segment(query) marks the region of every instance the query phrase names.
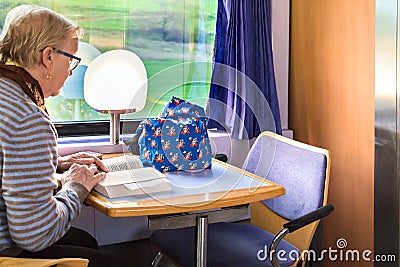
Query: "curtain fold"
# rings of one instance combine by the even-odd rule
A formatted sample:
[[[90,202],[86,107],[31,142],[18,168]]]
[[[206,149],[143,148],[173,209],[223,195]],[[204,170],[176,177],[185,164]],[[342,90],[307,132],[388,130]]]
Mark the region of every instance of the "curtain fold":
[[[273,61],[271,37],[271,21],[270,0],[219,0],[218,5],[214,54],[214,64],[209,96],[208,111],[209,119],[208,128],[214,128],[223,129],[229,132],[233,138],[242,139],[250,139],[257,136],[261,132],[267,130],[282,134],[279,107],[276,89]]]

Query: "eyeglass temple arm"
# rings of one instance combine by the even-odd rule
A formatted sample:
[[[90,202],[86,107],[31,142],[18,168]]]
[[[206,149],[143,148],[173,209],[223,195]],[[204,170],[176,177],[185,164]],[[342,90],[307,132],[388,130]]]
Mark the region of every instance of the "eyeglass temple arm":
[[[279,263],[277,259],[276,252],[277,247],[280,241],[289,233],[291,233],[313,222],[321,219],[327,216],[334,210],[334,206],[332,204],[328,204],[314,211],[304,215],[301,217],[291,221],[283,225],[284,228],[275,236],[270,246],[270,254],[272,258],[271,262],[273,267],[279,267]]]

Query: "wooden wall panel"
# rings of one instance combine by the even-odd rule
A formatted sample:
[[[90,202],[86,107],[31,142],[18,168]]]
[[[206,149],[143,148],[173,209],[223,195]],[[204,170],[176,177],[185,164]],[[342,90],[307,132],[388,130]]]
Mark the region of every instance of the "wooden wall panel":
[[[289,93],[289,128],[293,130],[295,139],[329,149],[332,154],[332,159],[329,201],[335,205],[335,212],[323,222],[323,249],[337,249],[336,242],[339,238],[346,238],[349,249],[368,250],[373,251],[374,165],[374,51],[375,29],[375,0],[292,0],[291,6],[290,62]],[[334,262],[324,260],[324,266],[372,266],[372,263],[362,262]]]

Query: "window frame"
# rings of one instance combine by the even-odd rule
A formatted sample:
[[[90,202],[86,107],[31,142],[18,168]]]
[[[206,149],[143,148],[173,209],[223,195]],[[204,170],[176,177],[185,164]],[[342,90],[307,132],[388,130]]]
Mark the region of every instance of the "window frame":
[[[110,122],[108,119],[103,121],[94,121],[72,122],[63,122],[53,123],[56,129],[59,137],[66,137],[83,136],[81,137],[90,136],[104,136],[110,134]],[[124,129],[128,128],[132,130],[125,134],[133,134],[138,126],[142,120],[131,120],[121,120],[120,125],[121,132],[121,136],[124,136]]]

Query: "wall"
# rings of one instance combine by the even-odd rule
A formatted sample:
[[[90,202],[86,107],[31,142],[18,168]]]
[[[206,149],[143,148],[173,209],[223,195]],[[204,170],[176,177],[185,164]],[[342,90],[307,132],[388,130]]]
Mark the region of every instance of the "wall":
[[[273,36],[272,37],[272,44],[274,60],[274,65],[275,77],[278,99],[280,107],[280,112],[282,128],[284,130],[288,130],[288,88],[289,66],[289,20],[290,0],[271,0],[272,19],[271,24]]]
[[[291,2],[290,64],[289,87],[289,126],[294,132],[294,139],[329,149],[332,155],[332,159],[329,194],[329,201],[335,205],[335,212],[323,222],[323,249],[337,249],[336,243],[339,238],[346,238],[348,249],[369,250],[373,251],[374,173],[374,50],[375,28],[375,0],[296,0]],[[326,260],[324,266],[372,266],[365,261],[340,263]]]

